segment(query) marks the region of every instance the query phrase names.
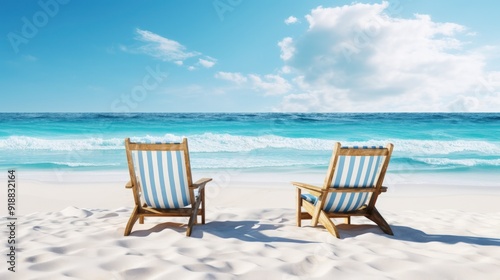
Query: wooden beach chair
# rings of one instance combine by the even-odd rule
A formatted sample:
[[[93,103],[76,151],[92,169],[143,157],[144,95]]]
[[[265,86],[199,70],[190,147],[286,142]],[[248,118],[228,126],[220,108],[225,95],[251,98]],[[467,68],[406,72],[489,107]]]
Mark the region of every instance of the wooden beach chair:
[[[296,186],[297,196],[296,221],[300,228],[302,219],[312,219],[312,226],[317,226],[318,222],[322,225],[333,235],[340,239],[338,231],[331,218],[345,218],[348,225],[351,221],[352,216],[364,216],[377,224],[386,234],[393,235],[391,228],[378,211],[375,206],[379,194],[388,190],[382,185],[394,146],[390,143],[385,147],[342,147],[340,143],[335,143],[324,184],[320,187],[298,182],[291,182]],[[301,212],[303,207],[306,212]]]
[[[130,181],[126,184],[126,188],[132,188],[135,205],[124,232],[125,237],[130,234],[135,223],[139,218],[139,223],[144,223],[144,217],[148,216],[159,217],[175,217],[184,216],[189,217],[186,234],[190,237],[193,225],[197,222],[197,217],[201,215],[201,223],[205,224],[205,184],[213,179],[203,178],[194,183],[192,181],[187,139],[183,139],[182,143],[132,143],[129,138],[125,138],[125,144],[130,176]]]

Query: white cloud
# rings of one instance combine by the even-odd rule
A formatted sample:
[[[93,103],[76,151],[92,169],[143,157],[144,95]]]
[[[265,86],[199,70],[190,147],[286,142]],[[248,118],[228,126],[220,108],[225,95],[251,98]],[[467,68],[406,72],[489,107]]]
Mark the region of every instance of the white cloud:
[[[287,37],[282,40],[283,41],[278,42],[278,45],[281,49],[281,53],[280,57],[285,61],[290,59],[293,55],[295,51],[295,47],[293,45],[293,40],[291,37]]]
[[[198,63],[204,67],[206,68],[210,68],[214,66],[216,64],[216,60],[212,58],[202,59],[200,58]]]
[[[247,78],[240,73],[222,72],[218,72],[215,74],[215,78],[226,80],[233,82],[237,84],[242,84],[247,82]]]
[[[277,95],[286,93],[291,90],[292,86],[288,82],[288,81],[280,76],[271,74],[265,75],[262,79],[260,75],[250,74],[248,76],[254,87],[256,89],[260,91],[264,91],[266,95]]]
[[[293,24],[298,22],[298,19],[296,17],[292,16],[289,17],[283,21],[288,25]]]
[[[474,90],[481,85],[480,77],[491,77],[485,69],[488,54],[478,49],[467,49],[467,44],[462,38],[471,34],[465,27],[455,23],[444,23],[434,22],[429,15],[416,15],[412,18],[406,19],[388,14],[390,9],[388,1],[380,4],[355,4],[332,8],[316,7],[306,17],[310,28],[303,34],[294,38],[287,37],[278,44],[281,48],[281,55],[286,67],[292,68],[297,75],[294,84],[300,92],[284,96],[283,101],[277,110],[308,111],[403,111],[498,110],[498,106],[499,86],[497,77],[489,78],[490,91],[483,89],[482,94]]]
[[[281,73],[286,74],[288,74],[292,72],[292,69],[288,66],[286,65],[281,68]]]
[[[244,75],[240,73],[224,72],[218,72],[215,74],[215,78],[230,81],[236,84],[241,88],[250,88],[257,91],[264,92],[265,95],[277,95],[284,94],[288,92],[292,89],[292,85],[284,78],[278,75],[270,74],[262,76],[261,75],[253,74]]]
[[[136,29],[137,36],[136,39],[145,43],[144,45],[138,48],[138,50],[144,53],[165,61],[182,61],[188,58],[200,55],[200,53],[196,52],[191,52],[187,51],[185,46],[176,41],[166,38],[152,32],[146,30]]]
[[[145,43],[135,49],[131,49],[124,46],[120,46],[121,51],[136,52],[143,53],[164,61],[168,61],[180,66],[184,66],[190,71],[194,71],[200,67],[209,68],[213,67],[218,60],[209,56],[204,56],[204,58],[198,58],[197,62],[186,63],[185,61],[194,57],[201,56],[202,53],[195,51],[188,51],[187,48],[178,42],[161,36],[152,32],[146,30],[136,29],[136,40]]]

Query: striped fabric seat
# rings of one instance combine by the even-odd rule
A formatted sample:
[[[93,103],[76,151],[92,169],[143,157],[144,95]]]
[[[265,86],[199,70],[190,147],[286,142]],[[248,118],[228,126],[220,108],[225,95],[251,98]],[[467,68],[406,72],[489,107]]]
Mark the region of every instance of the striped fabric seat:
[[[333,235],[339,237],[339,233],[331,218],[345,218],[348,224],[352,216],[364,216],[377,224],[387,234],[393,234],[391,228],[378,211],[375,206],[379,194],[386,191],[388,187],[382,185],[393,150],[393,146],[390,142],[385,146],[365,146],[343,147],[338,141],[334,147],[326,177],[322,186],[317,186],[299,182],[292,182],[297,188],[297,225],[301,226],[302,219],[311,219],[311,225],[316,226],[319,222]],[[301,212],[303,207],[306,212]]]
[[[373,188],[380,171],[381,164],[385,158],[384,156],[339,156],[337,168],[333,176],[331,188]],[[343,193],[337,193],[333,192],[328,194],[323,209],[328,212],[339,212],[343,213],[356,210],[366,204],[370,197],[371,192]],[[311,194],[302,194],[301,197],[307,201],[315,205],[319,201],[317,197]],[[355,147],[349,148],[379,148],[383,149],[385,147]],[[347,149],[350,147],[342,147],[342,149]]]
[[[132,151],[132,155],[134,163],[134,167],[141,187],[141,196],[147,205],[154,208],[169,209],[179,208],[191,205],[191,201],[189,193],[189,187],[187,179],[187,173],[185,169],[185,159],[182,151]]]
[[[179,143],[141,143],[131,142],[129,138],[125,138],[125,145],[130,181],[126,184],[126,188],[132,189],[135,205],[124,232],[125,237],[130,234],[136,221],[144,223],[144,217],[190,217],[187,226],[186,235],[190,237],[193,226],[197,223],[198,216],[201,216],[201,224],[205,224],[205,185],[213,179],[209,178],[202,178],[193,183],[187,139],[185,138]]]
[[[339,158],[338,167],[334,174],[331,187],[334,188],[373,188],[380,171],[381,164],[384,160],[385,157],[381,156],[340,156]],[[328,212],[350,212],[358,209],[366,203],[370,197],[371,192],[360,192],[358,193],[329,193],[326,199],[326,202],[323,209]]]

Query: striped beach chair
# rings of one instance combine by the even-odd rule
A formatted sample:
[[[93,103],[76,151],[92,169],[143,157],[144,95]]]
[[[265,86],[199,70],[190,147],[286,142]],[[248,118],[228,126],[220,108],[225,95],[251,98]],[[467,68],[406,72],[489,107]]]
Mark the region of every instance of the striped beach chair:
[[[193,225],[197,222],[197,217],[201,215],[201,224],[205,223],[205,184],[213,179],[203,178],[194,183],[192,181],[187,139],[183,139],[182,143],[132,143],[129,138],[125,138],[125,143],[127,159],[129,168],[130,180],[125,186],[132,189],[134,198],[135,206],[125,229],[124,235],[126,236],[130,234],[135,223],[139,218],[139,223],[143,224],[145,216],[164,216],[175,217],[184,216],[189,217],[186,234],[190,236]]]
[[[320,223],[333,235],[340,238],[337,228],[331,218],[345,218],[347,224],[351,224],[351,216],[364,216],[377,224],[386,234],[393,235],[391,228],[378,211],[375,206],[379,194],[388,190],[382,184],[385,176],[393,149],[393,145],[388,143],[386,147],[378,146],[342,147],[340,143],[335,143],[326,178],[322,187],[298,182],[291,182],[296,187],[297,197],[296,220],[300,228],[302,219],[312,219],[312,227]],[[303,207],[306,212],[301,212]]]

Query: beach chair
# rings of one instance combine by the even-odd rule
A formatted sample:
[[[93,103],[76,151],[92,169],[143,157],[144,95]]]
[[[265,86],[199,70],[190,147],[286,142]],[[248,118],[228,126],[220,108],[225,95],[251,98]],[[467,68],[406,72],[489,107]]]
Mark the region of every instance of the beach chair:
[[[135,223],[139,218],[139,223],[144,224],[144,217],[150,216],[155,217],[190,217],[187,226],[186,236],[190,236],[193,225],[197,223],[198,216],[201,216],[201,223],[205,224],[205,184],[213,179],[205,177],[192,184],[192,180],[187,140],[183,139],[182,143],[132,143],[129,138],[125,138],[125,144],[130,176],[130,181],[126,184],[126,188],[132,188],[135,205],[124,232],[125,237],[130,234]]]
[[[300,228],[302,219],[312,219],[311,225],[316,227],[319,222],[333,235],[340,238],[337,228],[331,218],[345,218],[347,224],[351,224],[351,216],[364,216],[377,224],[385,234],[393,235],[391,228],[378,211],[375,206],[379,194],[388,190],[382,185],[394,145],[389,144],[385,147],[343,147],[337,142],[334,147],[326,177],[322,187],[296,182],[291,183],[296,186],[297,196],[296,221]],[[301,212],[303,207],[306,212]]]

